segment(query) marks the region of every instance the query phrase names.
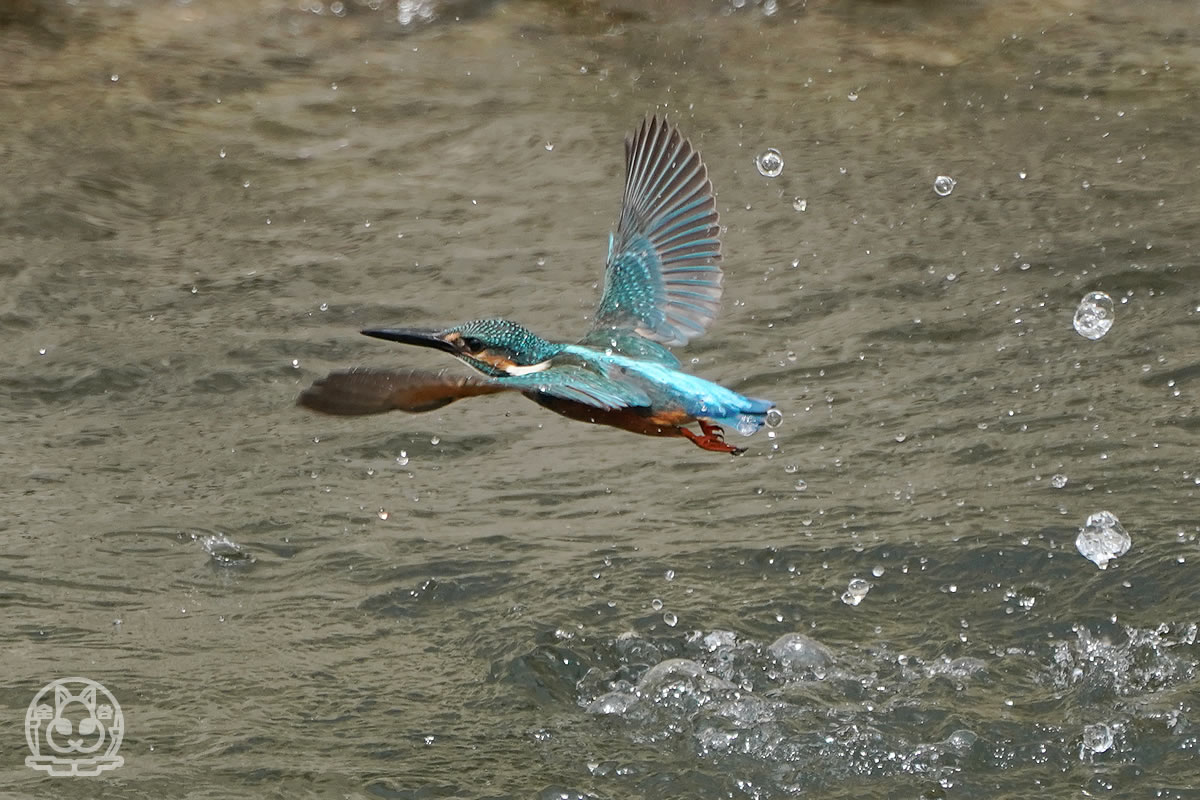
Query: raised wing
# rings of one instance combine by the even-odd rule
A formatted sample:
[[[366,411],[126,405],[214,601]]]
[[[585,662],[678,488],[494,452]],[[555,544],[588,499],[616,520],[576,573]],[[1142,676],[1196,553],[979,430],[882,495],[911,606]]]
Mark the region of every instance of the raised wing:
[[[397,410],[413,413],[432,411],[463,398],[509,391],[540,392],[606,410],[618,408],[649,406],[650,400],[641,390],[606,378],[582,367],[568,365],[528,375],[497,378],[448,374],[444,371],[406,370],[394,371],[363,368],[334,372],[318,380],[300,394],[297,404],[322,413],[349,416],[365,415]]]
[[[610,240],[603,295],[594,318],[593,333],[585,341],[592,342],[605,329],[624,329],[665,345],[681,345],[702,334],[717,316],[722,292],[718,215],[708,171],[690,142],[664,120],[651,116],[626,143],[626,182],[618,230]]]

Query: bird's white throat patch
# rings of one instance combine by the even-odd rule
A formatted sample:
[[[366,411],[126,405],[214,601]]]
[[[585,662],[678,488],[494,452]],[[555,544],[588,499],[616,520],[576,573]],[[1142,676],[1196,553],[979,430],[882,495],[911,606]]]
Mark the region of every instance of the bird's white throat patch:
[[[546,360],[532,365],[524,366],[513,364],[506,365],[504,368],[509,375],[518,376],[530,374],[542,371],[550,367],[550,361]]]

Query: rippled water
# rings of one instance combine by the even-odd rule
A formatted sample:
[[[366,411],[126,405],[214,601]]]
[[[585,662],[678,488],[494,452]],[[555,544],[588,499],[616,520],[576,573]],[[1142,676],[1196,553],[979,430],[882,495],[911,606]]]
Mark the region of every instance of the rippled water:
[[[1038,3],[678,2],[648,12],[628,3],[28,3],[0,13],[0,147],[6,171],[0,211],[4,528],[5,793],[94,796],[95,784],[26,769],[22,714],[44,683],[73,674],[103,682],[125,712],[124,766],[98,779],[120,796],[559,797],[1196,797],[1198,736],[1200,283],[1196,176],[1200,15],[1190,3],[1065,0]],[[586,328],[621,190],[621,138],[653,109],[667,110],[703,151],[719,195],[728,278],[724,313],[711,333],[679,354],[694,372],[779,404],[783,426],[757,434],[741,458],[567,421],[516,397],[481,398],[424,415],[333,420],[295,408],[296,393],[325,371],[349,365],[446,367],[444,359],[356,335],[364,325],[437,325],[501,314],[563,339]],[[1100,571],[1074,544],[1091,514],[1118,516],[1131,547]],[[1112,297],[1112,329],[1094,342],[1074,332],[1076,307],[1093,290]],[[758,156],[775,148],[782,171],[764,178]]]

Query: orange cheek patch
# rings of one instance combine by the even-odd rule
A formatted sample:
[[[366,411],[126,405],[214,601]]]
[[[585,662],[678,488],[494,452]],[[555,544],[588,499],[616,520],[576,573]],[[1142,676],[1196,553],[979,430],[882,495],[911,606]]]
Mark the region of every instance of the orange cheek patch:
[[[501,355],[485,350],[471,356],[480,361],[488,364],[502,371],[506,371],[509,366],[515,366],[515,362]]]

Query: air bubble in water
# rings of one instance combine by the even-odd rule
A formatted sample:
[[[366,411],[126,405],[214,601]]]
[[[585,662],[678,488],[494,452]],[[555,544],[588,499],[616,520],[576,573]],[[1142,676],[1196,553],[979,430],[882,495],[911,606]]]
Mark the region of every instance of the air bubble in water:
[[[784,163],[780,151],[775,148],[769,148],[758,155],[755,160],[756,167],[759,173],[765,177],[772,178],[778,177],[782,173]]]
[[[849,583],[846,591],[841,597],[842,602],[851,606],[857,606],[863,600],[870,590],[871,586],[869,582],[860,578],[854,578]]]
[[[1074,315],[1073,324],[1075,331],[1089,340],[1097,340],[1103,337],[1112,328],[1114,321],[1114,305],[1110,296],[1102,292],[1090,292],[1082,300]]]
[[[955,180],[949,176],[943,175],[938,175],[935,180],[933,186],[935,193],[942,198],[951,194],[956,184]]]
[[[1100,511],[1089,516],[1085,524],[1080,530],[1075,543],[1079,552],[1094,563],[1101,569],[1106,569],[1109,562],[1127,552],[1131,544],[1131,538],[1122,526],[1116,516],[1107,511]]]
[[[779,427],[783,421],[783,413],[777,409],[773,408],[767,411],[765,423],[767,427],[774,428]]]
[[[796,197],[793,201],[792,206],[794,210],[798,212],[802,212],[806,211],[807,205],[806,199]]]
[[[783,667],[796,672],[807,670],[823,674],[832,661],[832,654],[824,645],[800,633],[785,633],[768,646],[767,651]]]
[[[1060,473],[1053,476],[1050,481],[1052,487],[1058,489],[1064,488],[1068,482],[1068,477],[1065,475]]]

